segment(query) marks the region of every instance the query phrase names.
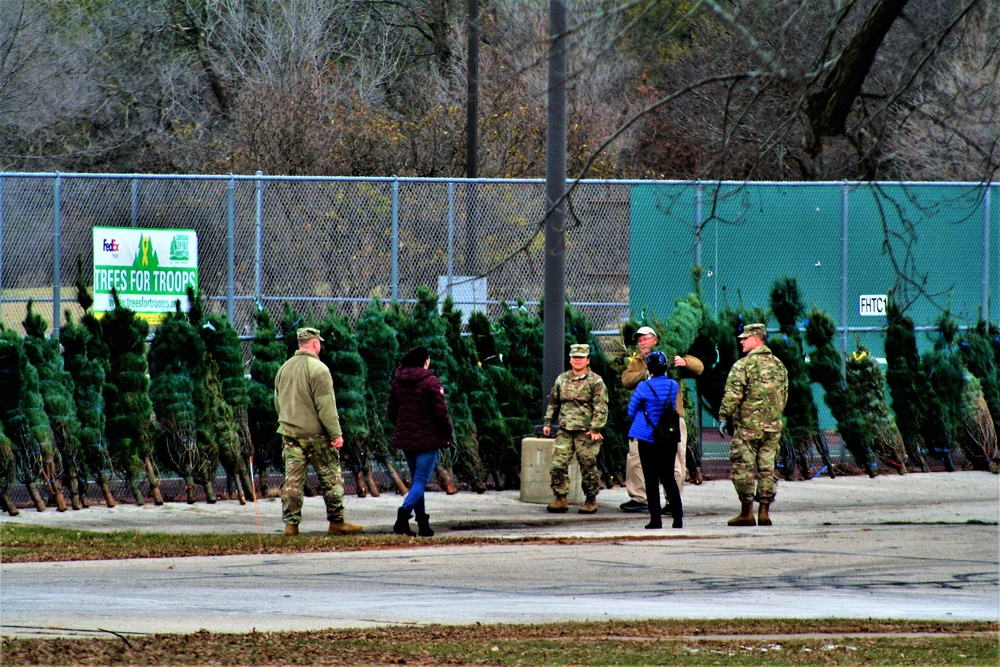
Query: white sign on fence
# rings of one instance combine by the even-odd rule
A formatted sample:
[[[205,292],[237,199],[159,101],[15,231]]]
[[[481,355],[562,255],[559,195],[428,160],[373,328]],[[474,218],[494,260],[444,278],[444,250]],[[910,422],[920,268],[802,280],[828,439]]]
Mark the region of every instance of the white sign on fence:
[[[196,231],[189,229],[160,229],[93,227],[93,266],[94,311],[99,314],[113,310],[112,288],[117,291],[122,306],[134,311],[140,317],[152,323],[160,322],[164,314],[173,311],[177,300],[181,301],[182,311],[189,308],[186,292],[188,285],[198,288],[198,248]]]
[[[483,277],[478,278],[474,276],[452,276],[450,291],[456,309],[463,313],[463,323],[467,322],[472,312],[479,311],[486,312],[487,286],[487,279]],[[448,275],[438,275],[438,283],[439,305],[444,303],[445,295],[449,292]]]
[[[859,295],[859,316],[886,316],[885,307],[887,295]]]

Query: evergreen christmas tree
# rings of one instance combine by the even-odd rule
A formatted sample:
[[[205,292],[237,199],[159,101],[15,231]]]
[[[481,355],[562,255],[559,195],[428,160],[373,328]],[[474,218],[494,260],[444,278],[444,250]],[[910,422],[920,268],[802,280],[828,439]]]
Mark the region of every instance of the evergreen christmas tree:
[[[864,420],[867,426],[859,434],[864,438],[866,449],[874,453],[877,458],[900,474],[905,474],[905,448],[892,414],[885,399],[885,388],[880,368],[873,360],[866,349],[859,342],[858,349],[848,357],[846,365],[846,378],[849,396],[852,402],[852,410]]]
[[[982,392],[994,425],[1000,424],[1000,364],[995,361],[989,333],[991,325],[981,319],[975,327],[965,331],[960,338],[958,350],[961,358],[968,371],[979,380]]]
[[[913,321],[903,310],[890,289],[886,305],[887,325],[884,344],[887,364],[886,379],[898,427],[911,465],[917,466],[924,472],[929,472],[926,456],[923,428],[926,417],[926,404],[921,389],[924,385]]]
[[[832,318],[814,305],[807,315],[806,340],[815,350],[811,353],[808,368],[810,379],[824,387],[824,399],[838,425],[838,429],[845,446],[851,453],[857,465],[871,477],[877,476],[876,457],[865,434],[867,427],[864,414],[858,413],[848,385],[841,369],[841,355],[832,344],[837,325]]]
[[[998,471],[997,458],[997,433],[985,399],[979,379],[966,370],[960,418],[963,426],[962,432],[958,434],[961,449],[974,469],[994,472]]]
[[[111,470],[112,466],[104,435],[106,417],[103,390],[105,379],[105,368],[100,360],[91,358],[88,354],[92,333],[81,323],[75,322],[72,314],[68,309],[65,313],[66,323],[60,330],[60,339],[63,349],[64,366],[73,378],[74,399],[80,424],[79,435],[85,465],[81,467],[80,484],[86,484],[88,478],[96,481],[103,494],[108,508],[118,505],[110,489],[106,472]]]
[[[921,355],[922,378],[926,378],[923,389],[927,408],[924,424],[925,441],[930,455],[943,461],[946,472],[954,471],[953,452],[963,426],[961,420],[964,383],[964,368],[958,354],[955,342],[959,326],[946,310],[936,321],[938,335],[935,340],[933,349]]]
[[[208,503],[216,502],[217,497],[214,491],[214,484],[220,464],[231,479],[240,479],[239,465],[243,462],[238,430],[232,409],[225,399],[218,366],[212,358],[205,355],[196,369],[194,399],[197,418],[198,468],[194,480],[205,487]],[[245,504],[245,495],[240,489],[238,497],[241,504]]]
[[[52,433],[41,392],[41,385],[37,370],[29,362],[23,338],[15,332],[4,329],[0,331],[0,386],[4,387],[4,391],[0,391],[0,417],[4,424],[4,429],[13,442],[17,475],[27,489],[37,510],[44,511],[45,506],[35,485],[38,480],[45,480],[59,512],[68,509],[58,477],[57,452],[52,442]]]
[[[512,398],[514,405],[511,410],[512,414],[524,415],[532,426],[541,423],[543,405],[542,374],[543,342],[544,336],[542,320],[538,317],[531,315],[523,302],[512,305],[502,301],[500,305],[501,314],[494,327],[497,356],[501,362],[510,372],[520,389],[519,393]]]
[[[267,482],[268,470],[272,468],[283,473],[282,444],[281,438],[277,433],[277,416],[274,406],[274,378],[281,366],[287,358],[287,349],[283,342],[277,339],[278,330],[268,312],[258,304],[255,314],[255,329],[251,347],[250,379],[248,383],[248,424],[253,444],[254,457],[251,461],[258,471],[260,495],[267,498],[269,492]]]
[[[489,435],[502,434],[489,445],[483,445],[485,437],[481,437],[481,450],[485,468],[493,477],[496,489],[510,489],[519,488],[520,443],[523,438],[531,435],[537,410],[529,409],[521,399],[521,388],[517,380],[505,363],[503,355],[499,350],[493,327],[484,312],[476,311],[469,316],[468,326],[471,341],[475,349],[477,362],[476,372],[482,376],[482,389],[496,405],[496,415],[485,415],[482,422],[477,421],[478,430]],[[487,423],[493,420],[500,421],[498,425],[492,427]],[[474,408],[474,413],[477,417],[481,414]]]
[[[149,396],[149,381],[144,347],[150,326],[128,308],[122,306],[116,290],[112,289],[113,309],[101,319],[102,344],[108,349],[108,367],[104,389],[107,419],[106,432],[109,453],[115,470],[123,476],[140,506],[146,501],[138,485],[140,476],[145,472],[155,504],[160,505],[163,501],[152,465],[152,406]]]
[[[84,453],[85,469],[89,478],[96,479],[108,507],[116,506],[117,502],[110,489],[108,478],[112,470],[112,464],[106,441],[105,430],[106,425],[104,387],[109,368],[108,349],[104,343],[100,320],[95,317],[92,308],[94,302],[90,288],[84,278],[82,254],[78,254],[76,286],[78,303],[84,311],[80,323],[74,323],[70,312],[66,311],[67,324],[60,331],[60,341],[63,347],[64,364],[74,380],[74,399],[77,405],[77,414],[80,421],[80,441]]]
[[[64,485],[69,491],[71,505],[76,511],[86,506],[86,488],[80,485],[80,469],[85,464],[79,436],[80,424],[74,399],[74,383],[71,375],[64,370],[59,341],[46,336],[48,322],[33,310],[33,301],[29,300],[26,317],[23,323],[26,332],[25,349],[29,361],[38,372],[41,392],[52,435],[52,442],[58,453],[57,460],[61,466],[60,477]]]
[[[390,476],[397,493],[404,496],[407,492],[407,488],[398,471],[399,462],[396,452],[391,446],[392,425],[387,421],[386,408],[391,380],[400,352],[396,331],[388,324],[386,310],[377,298],[373,298],[354,327],[358,343],[358,351],[364,360],[367,370],[367,382],[365,398],[370,440],[370,450],[374,458]]]
[[[787,276],[776,280],[771,291],[771,310],[778,322],[780,335],[768,337],[768,346],[779,360],[784,364],[788,374],[788,399],[784,411],[785,422],[782,432],[780,457],[785,478],[790,480],[797,466],[803,480],[812,478],[809,461],[814,444],[821,456],[824,466],[832,478],[835,474],[818,421],[818,409],[814,401],[805,361],[801,335],[797,323],[805,317],[805,307],[795,279]]]
[[[197,332],[177,306],[177,311],[166,316],[156,329],[154,337],[149,346],[148,359],[150,379],[149,397],[155,412],[158,429],[156,434],[155,447],[158,460],[179,474],[184,480],[188,503],[195,503],[195,481],[204,482],[206,497],[213,503],[215,498],[211,482],[202,478],[204,456],[212,454],[199,449],[199,441],[199,415],[195,405],[196,377],[203,362],[204,346]]]
[[[253,445],[249,427],[248,404],[248,383],[244,371],[242,348],[236,331],[227,318],[213,314],[205,314],[200,296],[189,285],[187,293],[191,307],[188,314],[189,321],[198,331],[205,346],[206,362],[210,360],[215,363],[221,391],[221,399],[226,405],[212,408],[216,427],[220,460],[227,474],[227,485],[230,495],[234,484],[236,495],[241,504],[245,504],[247,496],[254,493],[249,471],[249,462],[253,454]],[[223,420],[227,415],[231,415],[232,420]]]
[[[367,383],[367,371],[364,361],[358,351],[358,344],[348,320],[345,316],[340,315],[331,307],[326,317],[318,325],[324,341],[319,357],[330,370],[333,379],[334,389],[344,440],[341,454],[344,470],[352,472],[358,497],[365,497],[369,492],[374,497],[379,496],[379,489],[371,475],[370,465],[371,457],[369,446],[371,437],[368,424],[365,394]]]
[[[9,493],[16,481],[16,462],[13,442],[4,432],[2,416],[0,416],[0,509],[15,517],[20,513],[18,509],[9,498]]]
[[[466,439],[470,444],[466,452],[456,451],[465,458],[456,457],[453,466],[460,478],[467,482],[471,490],[481,493],[485,491],[488,471],[494,474],[496,487],[502,488],[499,470],[502,459],[509,458],[510,435],[500,414],[499,407],[492,393],[486,390],[484,383],[485,377],[481,371],[473,342],[462,336],[462,312],[456,309],[451,296],[446,296],[442,306],[442,317],[446,324],[446,338],[454,367],[454,385],[457,392],[463,396],[471,427]],[[490,461],[490,467],[486,467],[483,459]]]

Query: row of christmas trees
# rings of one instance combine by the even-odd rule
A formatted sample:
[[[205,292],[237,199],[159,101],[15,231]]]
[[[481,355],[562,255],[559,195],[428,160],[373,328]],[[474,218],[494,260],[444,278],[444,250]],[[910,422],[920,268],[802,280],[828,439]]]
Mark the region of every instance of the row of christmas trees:
[[[145,477],[154,502],[162,503],[156,471],[167,468],[183,480],[188,500],[193,503],[198,485],[214,503],[213,481],[221,465],[242,503],[253,493],[254,467],[264,494],[268,469],[282,467],[272,397],[274,375],[296,348],[295,328],[315,325],[326,339],[321,356],[333,375],[346,444],[343,453],[345,470],[353,473],[359,495],[380,493],[371,471],[376,465],[388,474],[397,492],[406,493],[399,458],[389,446],[391,431],[384,410],[392,373],[400,354],[414,345],[425,345],[446,388],[455,427],[455,446],[437,470],[444,488],[455,489],[454,478],[478,492],[518,485],[519,444],[541,417],[543,308],[534,316],[522,305],[502,305],[500,317],[492,323],[481,311],[470,315],[464,336],[461,311],[422,287],[413,306],[372,300],[357,321],[332,309],[322,319],[296,312],[287,302],[277,323],[259,307],[247,377],[239,338],[227,318],[205,313],[198,295],[189,292],[190,311],[167,314],[147,347],[148,325],[120,303],[102,318],[94,317],[89,289],[78,279],[78,299],[85,312],[79,323],[69,315],[58,340],[45,338],[47,323],[28,306],[24,335],[0,330],[0,386],[18,388],[0,393],[0,501],[7,512],[16,512],[6,493],[17,482],[25,484],[37,509],[45,508],[37,486],[45,486],[58,509],[84,507],[90,480],[100,485],[108,505],[115,505],[108,478],[117,474],[127,483],[137,503],[146,500],[139,482]],[[894,470],[928,469],[927,457],[936,457],[953,470],[952,452],[959,448],[974,467],[989,469],[996,459],[996,421],[1000,415],[1000,330],[985,321],[961,334],[947,312],[939,318],[933,350],[919,354],[913,322],[890,296],[885,346],[890,410],[880,367],[860,345],[845,361],[833,343],[837,325],[816,306],[807,312],[794,278],[775,280],[768,309],[728,305],[714,315],[702,304],[699,269],[694,270],[695,291],[679,300],[665,322],[645,313],[627,322],[609,354],[592,333],[592,323],[570,304],[565,307],[565,346],[582,341],[592,345],[591,367],[604,377],[609,390],[610,416],[600,462],[606,484],[620,483],[627,449],[626,408],[629,396],[617,380],[632,351],[626,344],[639,326],[650,324],[660,332],[660,348],[668,355],[691,354],[706,363],[695,392],[686,392],[691,475],[701,462],[696,401],[715,417],[728,373],[739,356],[737,337],[745,324],[776,319],[778,330],[768,343],[788,369],[790,387],[783,434],[783,472],[789,479],[797,470],[807,479],[813,447],[832,476],[834,471],[820,426],[811,384],[819,384],[838,431],[858,467],[873,476],[880,461]]]

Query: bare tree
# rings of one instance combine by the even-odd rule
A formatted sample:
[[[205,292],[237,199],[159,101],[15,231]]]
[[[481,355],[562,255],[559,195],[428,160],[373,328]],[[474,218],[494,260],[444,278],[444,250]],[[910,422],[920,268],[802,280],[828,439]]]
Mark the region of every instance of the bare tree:
[[[997,24],[998,9],[994,6],[970,19],[955,48],[943,57],[933,76],[922,89],[900,102],[900,127],[887,142],[887,152],[890,159],[900,165],[900,170],[911,178],[922,180],[995,181],[1000,145],[1000,29]]]
[[[702,155],[708,156],[689,177],[736,178],[894,178],[904,176],[885,145],[900,129],[903,118],[935,76],[938,64],[946,61],[979,15],[997,35],[997,19],[984,0],[969,0],[960,4],[930,0],[854,0],[830,3],[789,0],[773,3],[699,1],[687,14],[677,10],[673,3],[650,0],[621,7],[638,13],[638,24],[659,12],[667,15],[665,38],[677,42],[670,61],[650,70],[650,85],[661,94],[631,123],[662,122],[667,116],[679,135],[698,138]],[[689,40],[697,41],[700,48],[687,49]],[[637,44],[649,50],[649,41]],[[989,56],[995,66],[996,52]]]

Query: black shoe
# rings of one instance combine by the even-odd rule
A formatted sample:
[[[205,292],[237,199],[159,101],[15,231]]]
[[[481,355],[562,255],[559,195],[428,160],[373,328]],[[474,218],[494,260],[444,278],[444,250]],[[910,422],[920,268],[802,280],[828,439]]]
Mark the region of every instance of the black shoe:
[[[634,513],[642,512],[643,513],[648,512],[648,505],[645,503],[641,503],[631,499],[630,500],[620,505],[620,509],[625,512]]]
[[[416,533],[411,530],[409,526],[409,520],[411,512],[400,506],[397,511],[397,519],[393,527],[394,533],[401,535],[412,537],[416,536]]]
[[[660,518],[651,518],[650,522],[644,527],[647,529],[662,529],[662,523]]]
[[[425,537],[430,537],[435,535],[429,524],[429,515],[425,514],[417,514],[416,519],[418,526],[418,536]]]

